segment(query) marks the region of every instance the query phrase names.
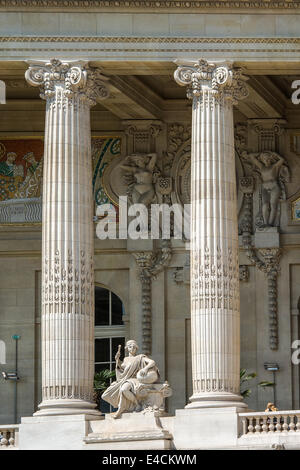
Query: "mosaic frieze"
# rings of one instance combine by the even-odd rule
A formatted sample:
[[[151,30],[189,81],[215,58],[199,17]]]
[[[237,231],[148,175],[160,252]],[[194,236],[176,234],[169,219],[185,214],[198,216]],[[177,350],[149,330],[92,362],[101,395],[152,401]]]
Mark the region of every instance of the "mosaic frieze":
[[[0,140],[0,201],[4,201],[10,199],[20,199],[34,197],[39,197],[41,193],[42,167],[43,145],[43,139],[38,139]]]

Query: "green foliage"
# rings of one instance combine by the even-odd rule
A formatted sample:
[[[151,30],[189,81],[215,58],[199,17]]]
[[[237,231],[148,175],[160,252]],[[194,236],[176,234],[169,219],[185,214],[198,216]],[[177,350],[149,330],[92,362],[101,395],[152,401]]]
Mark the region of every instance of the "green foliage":
[[[245,398],[249,397],[251,393],[251,389],[247,388],[243,390],[243,386],[248,385],[248,382],[255,378],[258,375],[254,372],[248,373],[246,369],[241,369],[240,372],[240,392],[243,398]],[[275,386],[273,382],[266,381],[262,381],[258,383],[258,387],[259,386],[263,388]]]
[[[109,369],[105,369],[103,370],[95,373],[94,378],[94,399],[97,404],[97,408],[100,409],[100,401],[102,393],[108,388],[111,382],[111,379],[114,379],[116,374],[115,375],[115,370],[111,371]]]
[[[115,379],[115,371],[110,371],[109,369],[105,369],[103,370],[95,373],[94,378],[94,388],[95,390],[104,391],[110,385],[111,379]]]

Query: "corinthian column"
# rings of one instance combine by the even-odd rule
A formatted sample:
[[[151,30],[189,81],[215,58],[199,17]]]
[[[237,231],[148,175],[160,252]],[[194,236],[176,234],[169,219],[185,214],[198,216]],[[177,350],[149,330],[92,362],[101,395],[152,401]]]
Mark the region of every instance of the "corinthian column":
[[[204,60],[190,63],[180,63],[175,73],[175,79],[178,84],[187,87],[187,97],[193,100],[192,111],[191,197],[191,329],[193,393],[188,408],[235,406],[243,406],[239,390],[240,374],[240,314],[239,291],[238,236],[233,122],[233,104],[239,99],[248,96],[241,70],[233,69],[229,63],[209,63]]]
[[[93,401],[94,347],[93,223],[90,115],[90,107],[96,104],[96,99],[103,99],[109,95],[99,71],[86,67],[84,62],[74,62],[66,63],[51,59],[50,63],[40,62],[31,64],[26,73],[26,79],[31,85],[40,87],[42,98],[46,100],[46,113],[43,180],[42,280],[42,402],[39,406],[38,415],[63,414],[96,413]]]

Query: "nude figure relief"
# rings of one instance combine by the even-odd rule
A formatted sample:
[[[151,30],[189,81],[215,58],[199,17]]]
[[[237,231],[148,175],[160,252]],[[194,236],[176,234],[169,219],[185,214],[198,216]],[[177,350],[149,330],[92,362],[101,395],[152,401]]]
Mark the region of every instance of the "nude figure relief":
[[[133,154],[126,157],[124,161],[120,166],[124,171],[124,181],[127,186],[127,193],[132,204],[142,204],[147,207],[154,203],[162,203],[161,196],[169,194],[172,189],[172,183],[170,178],[162,176],[161,172],[157,165],[157,153],[150,153],[148,154]]]
[[[271,151],[264,151],[260,153],[251,153],[243,152],[242,155],[244,162],[251,166],[253,173],[258,175],[260,182],[260,206],[256,224],[259,228],[270,227],[279,225],[279,201],[286,199],[285,183],[289,183],[289,169],[285,160],[285,159],[275,152]]]

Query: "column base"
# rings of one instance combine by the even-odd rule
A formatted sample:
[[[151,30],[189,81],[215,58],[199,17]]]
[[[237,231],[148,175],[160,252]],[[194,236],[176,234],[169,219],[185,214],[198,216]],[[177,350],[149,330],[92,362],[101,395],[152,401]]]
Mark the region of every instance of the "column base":
[[[188,409],[207,408],[222,408],[227,407],[248,408],[247,404],[243,402],[243,396],[228,392],[211,392],[207,393],[193,394],[190,398],[190,403],[184,407]]]
[[[51,415],[55,416],[62,415],[92,415],[101,416],[102,414],[99,410],[95,410],[97,404],[79,399],[59,399],[53,400],[43,401],[39,406],[39,411],[35,412],[33,416],[47,416]]]
[[[244,411],[244,408],[238,407],[227,406],[225,407],[216,407],[211,409],[207,408],[176,410],[173,433],[175,449],[180,450],[202,450],[215,449],[219,450],[230,449],[237,449],[238,438],[240,434],[240,422],[238,413]]]
[[[85,444],[83,440],[89,431],[90,421],[103,420],[104,416],[94,416],[85,414],[69,416],[44,416],[22,417],[19,429],[19,444],[18,448],[21,450],[82,450],[86,448]]]

